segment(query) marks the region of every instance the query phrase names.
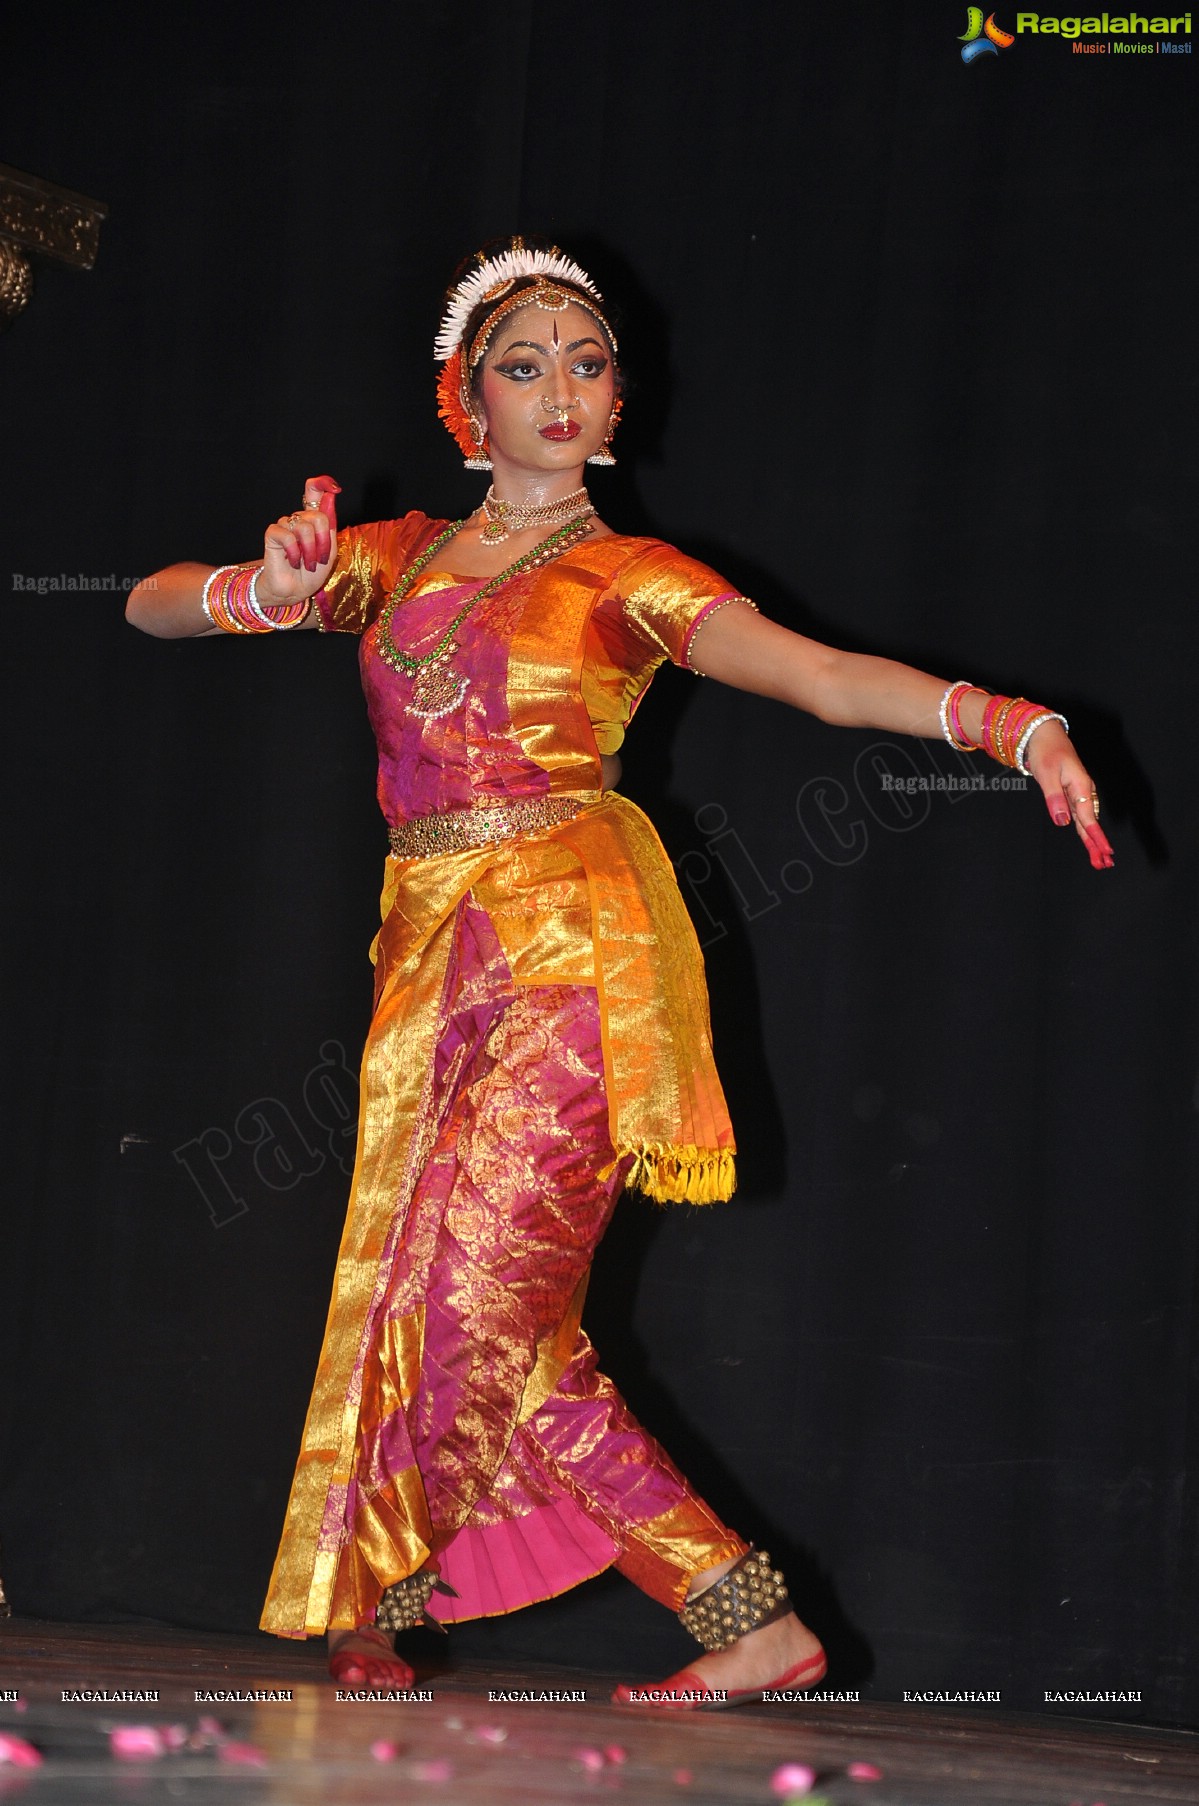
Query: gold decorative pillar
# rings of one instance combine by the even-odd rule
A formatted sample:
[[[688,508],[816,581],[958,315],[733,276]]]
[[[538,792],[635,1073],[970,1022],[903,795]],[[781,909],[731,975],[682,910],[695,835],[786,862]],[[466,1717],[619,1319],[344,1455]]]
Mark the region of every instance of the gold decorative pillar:
[[[30,254],[83,270],[91,270],[97,256],[100,225],[107,213],[105,204],[0,163],[0,331],[12,324],[28,303],[33,288],[33,265]]]

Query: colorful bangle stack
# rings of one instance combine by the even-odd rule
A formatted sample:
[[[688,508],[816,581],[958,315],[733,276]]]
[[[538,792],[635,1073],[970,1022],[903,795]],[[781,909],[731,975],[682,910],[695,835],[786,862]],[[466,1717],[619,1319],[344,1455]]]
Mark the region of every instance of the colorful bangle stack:
[[[978,687],[962,680],[948,687],[941,700],[939,712],[942,731],[949,744],[961,751],[983,750],[999,762],[1029,777],[1025,754],[1033,733],[1047,721],[1057,720],[1068,733],[1068,723],[1063,715],[1020,697],[1013,698],[982,692],[988,696],[983,715],[980,741],[972,742],[964,731],[959,714],[960,704],[969,691]]]
[[[263,566],[235,565],[214,570],[204,584],[201,600],[202,611],[213,626],[230,633],[261,633],[294,628],[305,618],[309,608],[308,600],[282,606],[268,614],[257,600],[257,585]]]
[[[1021,697],[1014,698],[992,696],[986,705],[982,726],[982,747],[997,761],[1018,771],[1025,776],[1030,776],[1025,761],[1025,752],[1034,732],[1047,721],[1058,720],[1069,731],[1064,716]]]
[[[1025,761],[1025,754],[1028,744],[1036,730],[1047,721],[1054,720],[1060,722],[1065,732],[1069,733],[1069,725],[1065,716],[1058,712],[1040,708],[1031,719],[1025,718],[1023,725],[1016,730],[1013,747],[1012,758],[1012,766],[1026,777],[1031,775]]]

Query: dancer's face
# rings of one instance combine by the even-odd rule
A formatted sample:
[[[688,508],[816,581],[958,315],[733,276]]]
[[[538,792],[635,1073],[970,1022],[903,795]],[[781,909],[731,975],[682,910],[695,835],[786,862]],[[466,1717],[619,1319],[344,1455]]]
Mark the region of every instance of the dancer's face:
[[[531,304],[510,314],[496,331],[485,355],[481,391],[481,407],[493,461],[546,472],[579,466],[606,439],[616,391],[614,361],[603,329],[586,309],[573,303],[554,314]]]

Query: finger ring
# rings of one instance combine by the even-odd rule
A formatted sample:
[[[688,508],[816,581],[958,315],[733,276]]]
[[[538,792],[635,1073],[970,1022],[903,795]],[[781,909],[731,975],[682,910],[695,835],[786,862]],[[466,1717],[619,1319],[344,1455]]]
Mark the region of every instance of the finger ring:
[[[320,511],[321,507],[320,499],[310,502],[306,500],[302,504],[305,510],[311,510]]]
[[[287,523],[293,530],[303,517],[293,514],[288,519]]]

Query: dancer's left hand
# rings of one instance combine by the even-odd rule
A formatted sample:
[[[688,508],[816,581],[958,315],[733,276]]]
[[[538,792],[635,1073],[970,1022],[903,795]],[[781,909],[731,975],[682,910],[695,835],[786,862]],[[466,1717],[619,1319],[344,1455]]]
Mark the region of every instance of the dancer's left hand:
[[[1068,735],[1057,720],[1044,722],[1033,734],[1025,752],[1025,762],[1030,773],[1041,789],[1052,820],[1059,826],[1073,825],[1088,854],[1092,868],[1099,870],[1114,866],[1114,856],[1110,843],[1098,824],[1099,803],[1095,785],[1079,758]]]

